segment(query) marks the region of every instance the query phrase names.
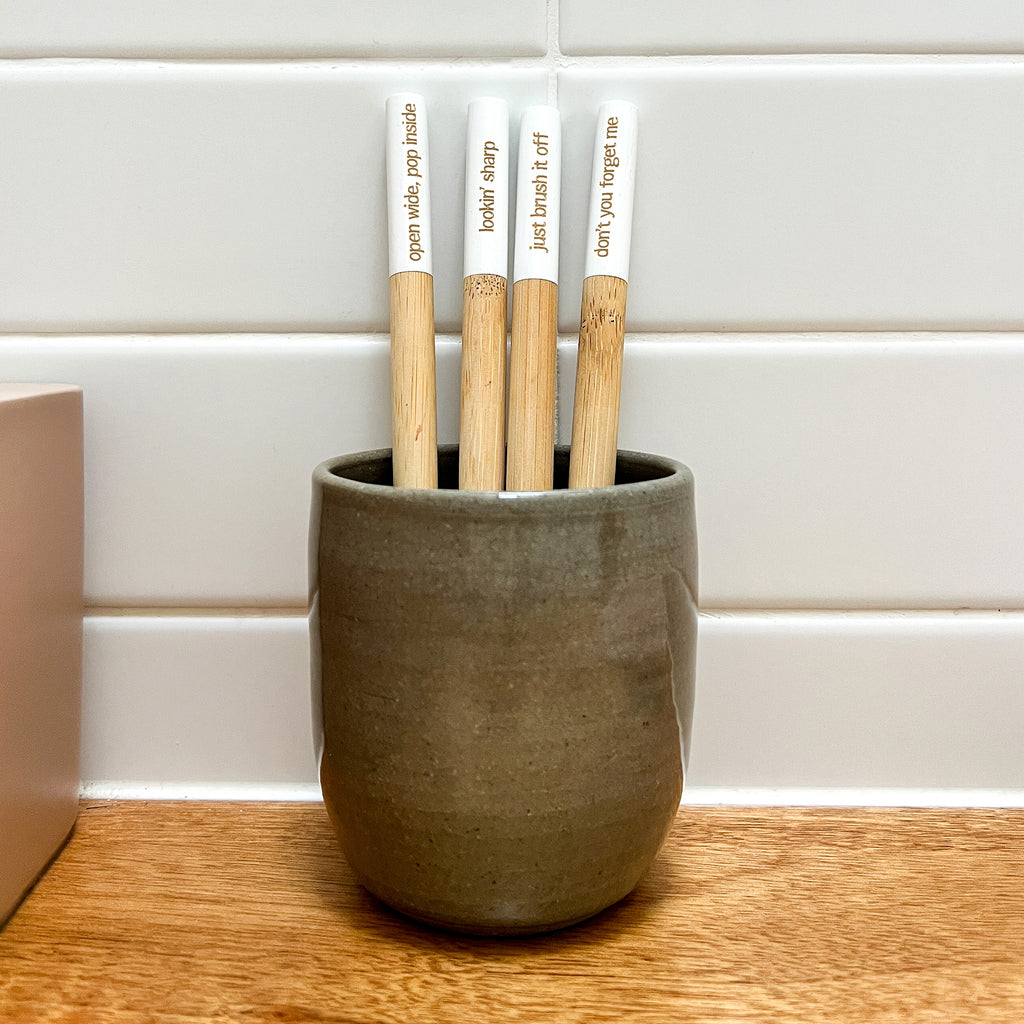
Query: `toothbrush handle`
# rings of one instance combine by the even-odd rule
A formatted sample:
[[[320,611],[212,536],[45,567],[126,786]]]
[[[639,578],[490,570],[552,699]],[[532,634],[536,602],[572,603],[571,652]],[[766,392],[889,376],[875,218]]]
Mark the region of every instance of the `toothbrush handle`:
[[[558,287],[553,281],[542,279],[526,279],[515,282],[513,291],[508,428],[507,476],[506,487],[510,490],[530,491],[549,490],[553,487],[553,456],[555,433],[556,360],[557,356],[557,305]]]
[[[433,276],[429,273],[410,271],[392,274],[389,281],[391,334],[392,434],[394,486],[417,488],[433,488],[437,486],[436,376],[434,341]]]
[[[478,491],[502,491],[504,482],[507,283],[505,278],[494,274],[476,274],[464,278],[460,414],[459,489]]]
[[[627,281],[617,277],[599,275],[586,278],[583,283],[579,342],[570,457],[569,488],[581,488],[611,486],[614,482],[617,446],[625,324]]]

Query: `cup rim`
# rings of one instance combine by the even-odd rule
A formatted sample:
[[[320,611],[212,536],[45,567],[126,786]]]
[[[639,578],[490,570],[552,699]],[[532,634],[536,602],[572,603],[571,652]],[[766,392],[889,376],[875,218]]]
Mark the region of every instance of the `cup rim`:
[[[380,501],[397,501],[404,504],[415,503],[426,507],[469,508],[521,508],[564,507],[568,505],[629,503],[639,497],[656,498],[658,494],[676,494],[679,488],[692,491],[693,475],[688,466],[667,456],[625,449],[618,449],[616,467],[641,471],[642,478],[605,487],[583,488],[570,490],[564,487],[545,491],[471,491],[452,488],[418,489],[371,482],[344,475],[343,470],[391,458],[392,448],[378,448],[344,454],[323,461],[313,471],[313,483],[323,491],[341,491]],[[458,444],[438,445],[439,458],[457,456]],[[556,445],[556,457],[568,458],[569,445]]]

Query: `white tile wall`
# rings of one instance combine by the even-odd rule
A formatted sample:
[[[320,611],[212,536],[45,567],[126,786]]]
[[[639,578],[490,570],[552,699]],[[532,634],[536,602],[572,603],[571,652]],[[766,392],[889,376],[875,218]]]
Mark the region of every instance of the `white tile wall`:
[[[1024,616],[988,613],[833,614],[829,613],[711,613],[701,616],[698,667],[700,686],[686,798],[764,799],[764,791],[831,793],[840,801],[900,790],[902,801],[933,801],[950,791],[971,802],[996,789],[1004,802],[1024,800],[1024,768],[1019,753],[1024,694],[1019,682],[1024,655]],[[306,619],[299,616],[176,616],[94,616],[86,619],[85,773],[92,794],[314,794],[316,782],[312,751]]]
[[[1019,52],[1024,48],[1024,9],[1014,0],[876,0],[773,0],[649,0],[631,7],[624,18],[622,5],[610,0],[560,0],[560,46],[567,54],[614,54],[898,52],[910,53]]]
[[[0,165],[0,216],[8,242],[0,253],[0,329],[10,331],[387,330],[380,108],[385,94],[408,84],[431,96],[439,327],[457,331],[461,305],[461,144],[465,103],[484,90],[508,95],[516,109],[547,96],[547,74],[541,69],[328,63],[0,62],[0,134],[19,141]],[[561,316],[563,331],[573,328],[582,261],[591,115],[601,99],[616,94],[640,103],[643,124],[630,310],[630,325],[638,330],[881,329],[1024,329],[1024,298],[1016,284],[1024,275],[1024,202],[1014,178],[1024,159],[1024,64],[999,59],[950,63],[773,62],[635,68],[572,68],[559,74],[559,98],[566,124]]]
[[[0,331],[387,330],[387,270],[384,202],[383,103],[387,94],[406,87],[426,93],[432,154],[438,323],[456,328],[461,314],[461,244],[464,113],[469,100],[484,91],[506,95],[514,109],[547,99],[547,72],[532,68],[327,62],[221,63],[0,61],[0,137],[13,141],[0,164],[0,215],[5,241],[0,251]]]
[[[705,608],[1024,608],[1024,416],[1024,334],[848,335],[701,335],[631,338],[625,358],[620,445],[664,452],[688,463],[695,473],[701,549],[701,593]],[[562,348],[563,408],[570,409],[576,346]],[[562,440],[569,441],[571,416],[562,416]]]
[[[487,4],[472,0],[433,0],[430,4],[385,0],[359,5],[339,0],[296,3],[291,0],[176,0],[172,3],[139,3],[132,0],[77,0],[72,6],[55,0],[0,0],[0,56],[165,57],[280,57],[485,56],[541,55],[547,40],[546,0],[519,0],[514,4]]]
[[[1024,164],[1024,64],[1015,60],[869,61],[728,61],[667,66],[569,68],[559,77],[559,102],[566,119],[565,168],[587,167],[592,143],[591,114],[603,97],[622,96],[640,106],[640,150],[628,320],[634,330],[1024,329],[1024,195],[1014,182]],[[562,330],[570,330],[578,310],[587,192],[566,175],[563,201]]]
[[[632,335],[627,346],[620,434],[621,446],[661,452],[687,462],[697,475],[703,605],[710,608],[1023,608],[1024,600],[1024,484],[1019,452],[1023,450],[1024,336],[1018,334],[956,335]],[[389,444],[388,343],[384,335],[214,335],[51,338],[6,337],[0,345],[8,380],[71,380],[84,385],[87,449],[86,597],[91,606],[301,607],[306,602],[306,538],[311,467],[330,456]],[[440,439],[458,439],[459,345],[452,337],[438,341]],[[575,340],[561,344],[561,441],[568,443],[575,368]]]
[[[698,695],[689,783],[694,787],[746,787],[956,790],[1016,789],[1024,796],[1024,762],[1021,757],[1021,723],[1024,719],[1024,618],[1018,614],[969,613],[919,614],[726,613],[701,618]]]
[[[345,452],[387,446],[390,442],[389,358],[387,336],[265,335],[169,336],[164,335],[30,339],[10,337],[0,342],[5,375],[14,380],[75,380],[85,388],[86,472],[86,600],[92,606],[304,606],[307,598],[306,540],[312,470],[319,462]],[[438,346],[442,440],[458,440],[458,346],[450,340]]]
[[[83,778],[115,789],[135,784],[141,791],[148,785],[186,787],[275,786],[279,788],[315,782],[309,689],[307,628],[305,617],[167,616],[88,616],[85,625],[83,740]]]
[[[87,468],[87,631],[84,769],[88,791],[187,795],[315,792],[307,676],[306,543],[310,470],[327,455],[387,443],[387,335],[380,112],[384,95],[402,87],[428,94],[435,179],[441,438],[456,437],[463,111],[471,96],[496,92],[514,107],[557,98],[565,123],[561,384],[562,434],[568,426],[592,116],[598,100],[618,96],[641,104],[641,150],[620,442],[687,460],[697,473],[704,609],[690,798],[854,793],[860,799],[1024,801],[1017,747],[1024,715],[1017,693],[1024,668],[1021,395],[1024,391],[1024,205],[1018,185],[1024,165],[1024,14],[1010,1],[774,4],[770,17],[748,0],[644,1],[612,20],[602,1],[422,6],[391,0],[357,10],[337,4],[183,2],[173,8],[95,0],[74,6],[0,0],[0,379],[68,381],[85,385]]]

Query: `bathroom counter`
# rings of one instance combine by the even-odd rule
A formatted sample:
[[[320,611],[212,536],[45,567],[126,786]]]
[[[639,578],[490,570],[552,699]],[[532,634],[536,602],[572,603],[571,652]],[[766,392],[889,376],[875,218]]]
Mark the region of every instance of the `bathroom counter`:
[[[177,1024],[329,1021],[350,1024],[495,1024],[499,1022],[719,1022],[1024,1021],[1024,811],[878,810],[683,808],[656,866],[633,895],[588,923],[544,937],[496,940],[452,936],[405,921],[356,886],[338,852],[321,804],[106,802],[85,802],[72,840],[0,934],[0,1021]]]

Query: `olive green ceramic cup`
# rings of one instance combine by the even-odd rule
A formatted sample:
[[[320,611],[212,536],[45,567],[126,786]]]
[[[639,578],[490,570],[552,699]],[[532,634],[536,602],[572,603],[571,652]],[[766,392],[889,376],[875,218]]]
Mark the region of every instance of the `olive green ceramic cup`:
[[[557,451],[554,492],[493,494],[457,491],[457,449],[445,448],[439,456],[439,490],[393,488],[389,450],[331,459],[315,469],[311,529],[311,628],[314,704],[323,796],[347,860],[362,885],[405,915],[448,929],[479,934],[519,934],[556,929],[582,920],[618,901],[634,888],[664,842],[680,800],[692,718],[696,637],[696,547],[692,476],[686,467],[664,458],[620,451],[614,487],[568,491],[568,452]]]

